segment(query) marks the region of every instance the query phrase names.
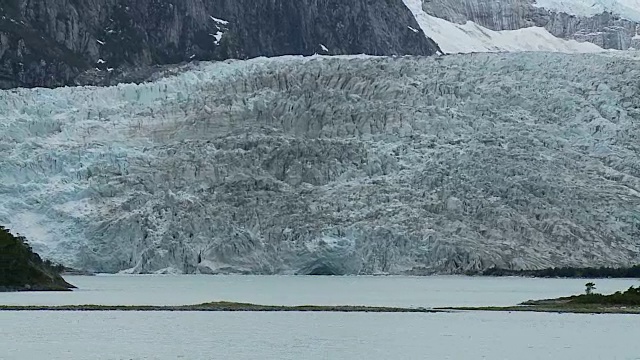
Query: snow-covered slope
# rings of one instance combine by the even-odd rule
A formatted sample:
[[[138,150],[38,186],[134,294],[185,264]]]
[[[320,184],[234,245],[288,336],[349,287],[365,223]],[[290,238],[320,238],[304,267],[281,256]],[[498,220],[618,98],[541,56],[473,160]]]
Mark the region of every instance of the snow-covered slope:
[[[184,272],[302,273],[413,273],[448,272],[491,267],[537,268],[558,265],[626,265],[640,261],[640,63],[628,55],[523,54],[477,54],[424,58],[282,58],[202,64],[188,72],[145,85],[0,91],[0,222],[27,236],[37,252],[72,265],[100,271],[152,272],[169,269]]]
[[[446,53],[495,52],[544,51],[572,53],[583,53],[603,51],[601,47],[588,42],[580,42],[573,40],[565,40],[554,36],[542,27],[527,27],[519,29],[495,31],[481,26],[469,20],[464,24],[458,24],[427,14],[422,7],[422,0],[404,0],[405,4],[411,10],[426,36],[430,37],[439,44],[441,49]]]

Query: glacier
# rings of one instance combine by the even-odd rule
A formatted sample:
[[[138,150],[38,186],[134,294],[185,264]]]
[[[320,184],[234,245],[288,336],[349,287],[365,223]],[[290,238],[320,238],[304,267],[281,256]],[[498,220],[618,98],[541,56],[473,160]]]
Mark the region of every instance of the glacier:
[[[111,86],[0,90],[0,223],[29,238],[33,248],[49,259],[96,272],[244,274],[410,274],[457,273],[494,267],[532,269],[553,266],[616,266],[640,263],[640,55],[636,51],[577,55],[554,53],[473,54],[434,57],[296,56],[195,64],[185,71],[146,83]]]

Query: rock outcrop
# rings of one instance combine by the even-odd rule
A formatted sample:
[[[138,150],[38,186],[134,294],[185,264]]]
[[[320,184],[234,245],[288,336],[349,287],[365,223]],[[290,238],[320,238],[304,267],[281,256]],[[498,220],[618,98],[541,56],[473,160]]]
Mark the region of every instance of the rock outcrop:
[[[636,37],[638,23],[608,12],[586,17],[554,11],[537,6],[535,1],[529,0],[423,0],[423,9],[429,14],[456,23],[463,24],[467,21],[472,21],[491,30],[514,30],[534,26],[543,27],[556,37],[591,42],[603,48],[612,49],[640,48],[640,37]]]
[[[317,54],[430,55],[436,51],[434,44],[421,33],[410,29],[419,29],[416,21],[400,0],[281,0],[257,2],[249,0],[189,0],[179,1],[157,0],[98,0],[84,1],[62,0],[10,0],[0,3],[0,88],[44,86],[49,87],[73,84],[77,75],[89,69],[95,69],[103,78],[119,68],[178,63],[193,60],[245,59],[254,57],[293,54],[311,55]]]
[[[60,269],[57,269],[48,262],[42,260],[38,254],[34,253],[21,237],[15,237],[4,228],[0,226],[0,291],[61,291],[73,289],[74,286],[66,282],[60,275]]]

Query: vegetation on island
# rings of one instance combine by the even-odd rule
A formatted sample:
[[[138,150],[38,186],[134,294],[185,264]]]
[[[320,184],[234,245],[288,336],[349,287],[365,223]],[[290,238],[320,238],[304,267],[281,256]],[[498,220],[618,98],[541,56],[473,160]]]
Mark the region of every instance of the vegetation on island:
[[[565,267],[551,268],[536,270],[513,270],[494,267],[478,273],[474,273],[469,275],[498,276],[518,276],[548,278],[640,278],[640,265],[635,265],[630,267],[611,268],[609,267],[587,267],[583,268],[577,267]]]
[[[640,286],[636,287],[631,287],[623,292],[619,291],[612,294],[607,295],[595,293],[596,286],[593,282],[585,284],[585,294],[556,298],[557,299],[530,300],[522,303],[516,306],[504,307],[469,307],[443,308],[440,310],[472,310],[495,311],[516,311],[539,312],[582,313],[609,313],[640,314]]]
[[[33,251],[24,237],[12,235],[8,230],[0,225],[0,291],[66,291],[75,287],[67,282],[59,275],[64,267],[52,264],[49,260],[42,260],[40,256]]]
[[[606,295],[592,292],[595,290],[595,284],[591,282],[586,284],[585,294],[555,299],[539,300],[531,300],[523,303],[520,305],[531,305],[536,306],[557,305],[568,306],[572,307],[586,305],[623,307],[634,306],[640,308],[640,287],[631,287],[624,292],[618,291],[612,294]]]

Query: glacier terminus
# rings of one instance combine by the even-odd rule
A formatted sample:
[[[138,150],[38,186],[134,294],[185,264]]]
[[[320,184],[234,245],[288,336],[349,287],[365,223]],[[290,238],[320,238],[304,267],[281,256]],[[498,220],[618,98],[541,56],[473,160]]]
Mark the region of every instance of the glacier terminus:
[[[187,71],[139,84],[121,84],[116,86],[0,90],[0,223],[27,237],[38,253],[67,265],[98,272],[292,274],[412,274],[457,273],[494,267],[529,269],[557,266],[614,266],[640,262],[640,53],[632,51],[573,55],[557,53],[470,54],[433,57],[299,56],[197,63]]]

